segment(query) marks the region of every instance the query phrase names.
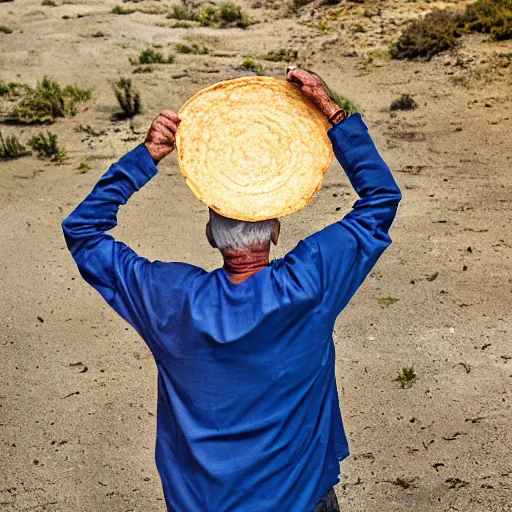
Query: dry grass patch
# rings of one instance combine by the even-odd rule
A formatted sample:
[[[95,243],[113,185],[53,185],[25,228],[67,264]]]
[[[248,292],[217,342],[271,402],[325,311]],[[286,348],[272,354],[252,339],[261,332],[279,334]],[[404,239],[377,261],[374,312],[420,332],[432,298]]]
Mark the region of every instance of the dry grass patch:
[[[91,99],[93,89],[84,89],[74,85],[69,85],[62,89],[58,82],[45,76],[42,81],[38,83],[34,89],[28,86],[23,86],[26,90],[26,94],[18,106],[11,111],[8,118],[11,122],[15,122],[25,124],[32,124],[53,123],[56,118],[70,116],[74,116],[77,111],[77,104],[86,102]]]
[[[507,40],[512,38],[512,0],[479,0],[467,5],[463,13],[453,9],[435,10],[418,20],[413,21],[406,27],[398,41],[390,47],[391,57],[397,59],[409,59],[422,58],[427,60],[439,53],[457,45],[458,38],[465,33],[476,32],[488,34],[495,40]]]
[[[20,143],[17,137],[13,135],[4,137],[0,130],[0,160],[16,159],[30,154],[30,151],[26,149],[24,145]]]
[[[66,151],[58,145],[58,140],[57,135],[48,131],[46,135],[42,132],[32,137],[28,142],[29,146],[35,151],[39,158],[48,160],[61,164],[66,158]]]
[[[175,56],[171,54],[166,57],[161,53],[155,50],[150,48],[142,52],[137,59],[130,58],[130,63],[134,65],[145,64],[172,64],[175,60]]]
[[[131,79],[125,78],[121,78],[112,84],[116,98],[122,111],[116,117],[121,119],[126,118],[131,118],[140,113],[142,109],[142,106],[140,94],[132,90],[132,83]]]

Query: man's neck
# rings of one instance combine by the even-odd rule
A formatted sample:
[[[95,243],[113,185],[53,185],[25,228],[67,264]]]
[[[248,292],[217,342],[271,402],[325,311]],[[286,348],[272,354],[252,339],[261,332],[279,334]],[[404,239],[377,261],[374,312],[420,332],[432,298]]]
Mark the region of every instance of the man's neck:
[[[242,282],[256,273],[268,267],[269,261],[270,243],[264,243],[260,244],[255,244],[242,249],[221,249],[224,260],[224,268],[231,282],[238,284]]]

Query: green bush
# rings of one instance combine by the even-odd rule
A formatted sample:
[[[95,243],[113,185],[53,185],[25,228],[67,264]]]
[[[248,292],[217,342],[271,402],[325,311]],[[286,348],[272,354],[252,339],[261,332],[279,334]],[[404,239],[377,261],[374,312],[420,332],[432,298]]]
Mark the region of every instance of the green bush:
[[[417,376],[413,367],[411,366],[404,366],[398,374],[398,376],[395,380],[400,382],[402,389],[410,388],[416,380]]]
[[[7,83],[0,81],[0,96],[5,96],[14,97],[18,96],[23,92],[25,92],[30,89],[28,85],[15,82],[9,82]]]
[[[174,6],[172,10],[166,17],[169,18],[184,21],[192,21],[199,22],[201,26],[221,27],[232,26],[243,28],[247,27],[250,23],[249,19],[239,6],[229,1],[220,3],[218,6],[205,6],[202,10],[198,11],[190,7],[187,1],[186,5]],[[189,29],[190,24],[177,24],[172,27],[178,27],[182,26]]]
[[[121,78],[112,84],[116,98],[123,112],[117,117],[124,118],[129,118],[133,117],[141,112],[141,102],[140,93],[132,91],[132,80],[125,78]]]
[[[19,158],[23,156],[29,155],[30,153],[23,144],[20,143],[16,136],[8,136],[4,138],[0,130],[0,159],[14,159]]]
[[[84,174],[88,172],[90,170],[90,166],[87,161],[85,157],[83,157],[77,169],[78,170],[80,174]]]
[[[144,50],[139,56],[137,60],[132,59],[131,62],[133,64],[172,64],[175,59],[174,55],[169,55],[166,59],[162,53],[156,51],[150,48],[151,49]]]
[[[174,5],[171,12],[167,16],[167,18],[179,20],[193,20],[195,19],[193,13],[188,12],[183,6],[178,6]]]
[[[55,1],[53,0],[42,0],[42,6],[52,6],[52,7],[57,5]]]
[[[457,40],[464,32],[477,32],[490,34],[496,40],[512,39],[512,0],[478,0],[466,6],[465,13],[461,14],[453,9],[435,10],[428,14],[424,18],[412,22],[407,26],[402,35],[396,43],[390,47],[391,58],[402,59],[424,58],[428,59],[437,54],[453,47],[457,44]]]
[[[0,25],[0,33],[8,34],[12,34],[13,32],[14,31],[10,28],[4,25]]]
[[[189,46],[185,44],[181,44],[179,43],[175,45],[175,49],[178,53],[187,54],[199,54],[203,55],[208,53],[207,49],[203,46],[199,46],[197,43],[193,43],[193,44]]]
[[[395,59],[408,59],[421,58],[429,60],[435,55],[450,48],[454,47],[463,31],[460,26],[461,20],[461,16],[456,12],[450,9],[443,10],[434,10],[421,19],[413,21],[408,25],[397,42],[390,47],[390,56]]]
[[[113,7],[111,12],[114,14],[122,15],[126,15],[131,14],[135,12],[135,9],[124,8],[121,6],[117,5]]]
[[[464,17],[464,25],[467,30],[472,31],[490,34],[495,40],[504,40],[512,38],[512,0],[478,0],[471,4],[467,5]]]
[[[84,89],[79,87],[75,85],[69,85],[65,87],[63,92],[64,96],[71,98],[74,103],[83,103],[91,99],[93,91],[92,87],[91,89]]]
[[[257,62],[254,57],[246,57],[242,63],[241,67],[254,72],[258,75],[262,75],[264,74],[264,70],[261,64],[257,63]]]
[[[76,103],[87,101],[92,96],[92,89],[81,89],[76,86],[68,86],[62,89],[58,82],[45,76],[42,81],[37,84],[35,88],[31,88],[26,85],[27,93],[20,103],[9,115],[9,120],[16,122],[27,124],[46,123],[53,123],[57,117],[74,116],[76,113]]]
[[[48,131],[46,135],[41,132],[30,139],[28,143],[41,159],[48,159],[58,163],[62,163],[66,157],[65,149],[59,147],[57,137],[57,135]]]
[[[212,6],[208,6],[198,13],[197,20],[203,26],[215,26],[218,22],[217,13],[217,9]]]
[[[193,25],[191,23],[180,21],[178,21],[171,26],[171,28],[191,28]]]

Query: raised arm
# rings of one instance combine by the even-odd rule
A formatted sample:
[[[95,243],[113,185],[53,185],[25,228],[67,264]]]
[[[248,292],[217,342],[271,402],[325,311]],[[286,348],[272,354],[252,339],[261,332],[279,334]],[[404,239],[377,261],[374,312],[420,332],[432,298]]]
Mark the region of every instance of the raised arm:
[[[343,119],[328,132],[336,157],[343,168],[360,199],[353,205],[353,209],[342,219],[306,239],[305,244],[318,272],[319,286],[324,302],[335,316],[344,308],[373,267],[380,256],[391,242],[388,232],[396,213],[401,193],[387,166],[378,152],[369,133],[366,125],[359,114],[355,114],[343,120],[344,114],[339,112],[339,108],[330,98],[322,83],[304,71],[296,69],[290,72],[305,94],[311,98],[327,116],[336,120]]]
[[[157,174],[157,162],[174,149],[174,136],[180,119],[173,112],[165,111],[153,121],[145,142],[124,156],[105,173],[90,193],[62,223],[65,240],[83,278],[100,293],[109,304],[133,325],[137,324],[136,317],[142,313],[138,309],[136,298],[132,297],[140,289],[138,285],[149,262],[138,255],[123,243],[116,241],[107,232],[116,226],[118,207],[125,204],[134,192],[138,190]]]

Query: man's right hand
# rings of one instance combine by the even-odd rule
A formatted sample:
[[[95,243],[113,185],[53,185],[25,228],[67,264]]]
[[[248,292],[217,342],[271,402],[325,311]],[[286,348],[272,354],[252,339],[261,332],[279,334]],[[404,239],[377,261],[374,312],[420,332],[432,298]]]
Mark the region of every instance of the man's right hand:
[[[331,99],[329,93],[326,89],[321,81],[315,76],[300,68],[292,66],[287,68],[287,80],[299,86],[302,93],[309,99],[318,106],[319,109],[329,118],[339,109],[338,105]]]

